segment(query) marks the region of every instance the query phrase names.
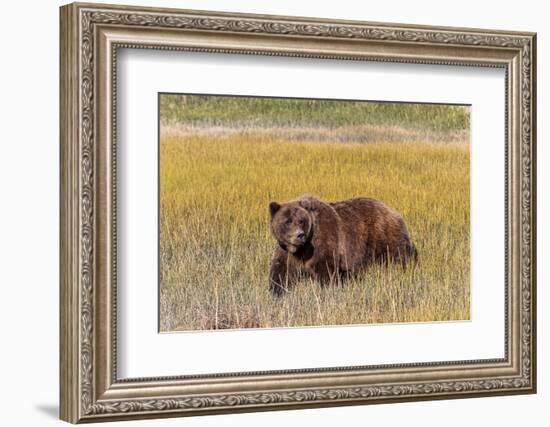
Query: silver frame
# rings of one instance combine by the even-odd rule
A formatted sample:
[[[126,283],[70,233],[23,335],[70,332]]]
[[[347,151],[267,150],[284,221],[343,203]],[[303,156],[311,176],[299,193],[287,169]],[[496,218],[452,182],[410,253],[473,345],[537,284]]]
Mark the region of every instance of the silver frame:
[[[536,391],[535,277],[536,265],[535,101],[536,35],[532,33],[314,19],[76,3],[61,7],[61,30],[60,133],[61,137],[60,350],[61,418],[69,423],[250,411],[528,393]],[[117,379],[116,366],[116,68],[117,48],[185,50],[233,54],[270,55],[335,59],[500,67],[506,69],[506,177],[506,254],[505,358],[501,359],[374,366],[362,366],[157,378]]]

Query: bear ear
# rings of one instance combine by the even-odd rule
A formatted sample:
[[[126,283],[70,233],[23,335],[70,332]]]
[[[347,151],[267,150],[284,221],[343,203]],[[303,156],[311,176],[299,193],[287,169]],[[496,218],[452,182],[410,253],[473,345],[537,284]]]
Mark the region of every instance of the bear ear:
[[[271,216],[273,217],[277,211],[281,208],[281,205],[279,203],[272,201],[269,205],[269,211]]]

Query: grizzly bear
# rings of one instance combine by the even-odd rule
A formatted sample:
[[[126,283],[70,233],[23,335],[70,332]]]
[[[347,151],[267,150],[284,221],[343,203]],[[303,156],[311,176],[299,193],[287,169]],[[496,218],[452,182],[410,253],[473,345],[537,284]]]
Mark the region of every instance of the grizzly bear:
[[[283,204],[271,202],[269,206],[271,233],[278,243],[272,258],[269,279],[269,290],[278,297],[290,289],[299,274],[309,275],[323,286],[333,281],[338,275],[354,273],[366,268],[370,263],[391,261],[400,263],[404,266],[411,257],[416,258],[417,254],[401,215],[378,200],[367,198],[355,198],[333,203],[323,201],[313,196],[305,195],[299,198]]]

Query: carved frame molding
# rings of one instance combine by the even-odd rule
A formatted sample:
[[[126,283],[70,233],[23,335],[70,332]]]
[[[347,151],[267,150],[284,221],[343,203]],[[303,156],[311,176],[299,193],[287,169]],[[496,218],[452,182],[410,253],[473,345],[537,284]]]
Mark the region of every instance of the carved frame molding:
[[[533,393],[536,384],[535,297],[535,194],[535,34],[521,33],[312,19],[84,4],[71,4],[61,8],[61,336],[61,419],[73,422],[291,408],[474,396],[504,393]],[[160,378],[119,381],[116,374],[116,286],[101,279],[110,276],[116,283],[116,233],[112,233],[116,215],[116,188],[113,184],[116,157],[113,149],[116,120],[116,50],[121,47],[324,58],[505,67],[507,72],[507,205],[507,240],[510,244],[507,295],[506,357],[502,360],[456,362],[378,367],[361,367],[217,375],[192,378]],[[274,376],[273,387],[253,387],[254,381]],[[186,385],[202,383],[212,388],[210,392],[197,393]],[[334,378],[349,374],[349,385],[342,386]],[[283,387],[287,379],[300,386]]]

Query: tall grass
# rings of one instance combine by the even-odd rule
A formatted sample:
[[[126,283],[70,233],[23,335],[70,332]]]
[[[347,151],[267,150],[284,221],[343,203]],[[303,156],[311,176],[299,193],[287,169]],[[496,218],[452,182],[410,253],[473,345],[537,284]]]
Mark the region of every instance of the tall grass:
[[[470,261],[469,254],[469,144],[440,144],[421,142],[364,144],[292,141],[279,138],[276,134],[245,132],[222,137],[202,136],[160,137],[160,315],[162,331],[201,329],[302,326],[450,320],[469,319],[469,288]],[[421,256],[417,268],[383,267],[375,266],[338,286],[323,288],[311,280],[301,280],[291,292],[279,299],[268,293],[268,274],[270,258],[275,245],[268,228],[268,204],[270,200],[286,201],[303,193],[313,193],[326,200],[339,200],[357,196],[375,197],[396,209],[405,217],[412,238]],[[173,115],[208,116],[199,105],[192,109],[162,110],[161,117]],[[274,117],[284,123],[290,116],[281,109]],[[332,116],[335,122],[349,119],[343,114]],[[228,108],[226,121],[237,120]],[[298,121],[317,121],[314,114]],[[327,118],[327,110],[318,116]]]

